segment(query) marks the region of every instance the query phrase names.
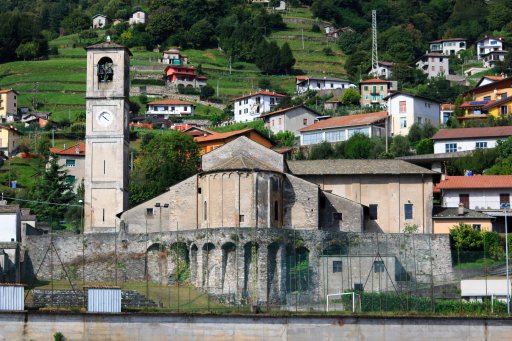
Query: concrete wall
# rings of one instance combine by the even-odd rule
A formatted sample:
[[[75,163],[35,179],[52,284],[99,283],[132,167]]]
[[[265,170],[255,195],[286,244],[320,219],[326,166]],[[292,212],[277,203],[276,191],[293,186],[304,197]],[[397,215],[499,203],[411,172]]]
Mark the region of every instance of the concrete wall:
[[[1,340],[51,340],[56,332],[61,332],[67,340],[92,340],[119,341],[168,339],[177,340],[259,340],[277,341],[292,340],[298,341],[307,340],[363,340],[402,341],[461,340],[465,341],[496,340],[508,340],[512,331],[512,327],[507,319],[501,318],[414,317],[409,318],[397,317],[320,317],[316,316],[302,317],[258,316],[189,316],[154,314],[97,314],[22,312],[18,313],[0,313],[0,324],[2,325]]]

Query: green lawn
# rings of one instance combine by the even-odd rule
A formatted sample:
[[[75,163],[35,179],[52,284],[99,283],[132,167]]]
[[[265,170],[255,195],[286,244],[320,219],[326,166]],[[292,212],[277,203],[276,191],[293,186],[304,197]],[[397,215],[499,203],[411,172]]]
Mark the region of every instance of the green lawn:
[[[41,173],[45,162],[39,158],[34,158],[26,159],[17,157],[13,157],[3,163],[0,169],[0,190],[6,190],[9,186],[9,181],[17,181],[17,187],[20,188],[32,187]]]

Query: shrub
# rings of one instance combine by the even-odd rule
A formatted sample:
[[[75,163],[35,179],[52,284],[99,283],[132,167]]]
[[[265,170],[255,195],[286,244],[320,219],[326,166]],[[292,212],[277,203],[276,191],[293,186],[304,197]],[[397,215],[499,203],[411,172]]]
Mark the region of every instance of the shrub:
[[[316,33],[320,33],[321,31],[320,27],[318,26],[320,25],[314,24],[313,24],[311,28],[311,31]]]

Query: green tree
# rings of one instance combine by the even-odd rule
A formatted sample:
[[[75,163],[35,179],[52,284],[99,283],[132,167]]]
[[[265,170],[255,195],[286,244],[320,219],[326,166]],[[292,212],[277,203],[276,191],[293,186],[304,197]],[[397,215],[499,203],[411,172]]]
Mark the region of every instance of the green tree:
[[[454,249],[473,250],[479,250],[482,248],[483,242],[481,233],[470,225],[461,222],[453,227],[450,231],[450,236]]]
[[[281,47],[280,51],[279,64],[279,69],[287,74],[291,71],[296,61],[294,57],[288,42],[285,42]]]
[[[213,96],[215,94],[215,90],[212,86],[208,85],[204,85],[206,86],[201,87],[200,98],[204,100],[206,100]]]
[[[191,176],[197,172],[199,167],[199,150],[197,144],[193,141],[192,137],[177,131],[172,131],[165,134],[155,136],[148,142],[141,147],[141,151],[135,162],[134,169],[131,174],[130,183],[130,191],[129,202],[132,207],[164,192],[171,186]]]
[[[215,31],[214,27],[210,21],[206,19],[201,19],[193,24],[189,30],[187,35],[188,39],[188,43],[195,49],[201,48],[205,48],[210,47],[215,45],[216,41],[217,40],[213,39],[215,35]]]
[[[314,160],[329,159],[333,158],[334,154],[334,152],[333,148],[331,144],[325,141],[321,142],[323,143],[313,145],[310,150],[309,156],[309,160]]]
[[[30,59],[29,60],[33,59],[37,56],[38,52],[38,46],[37,42],[33,41],[28,42],[20,44],[16,49],[16,55],[24,60]]]
[[[67,34],[79,33],[83,30],[87,30],[90,26],[90,17],[86,15],[82,10],[76,9],[61,22],[62,27]]]
[[[174,31],[176,27],[179,27],[179,20],[178,15],[176,9],[169,6],[162,6],[156,10],[151,13],[147,27],[147,31],[151,34],[157,43],[161,43]]]
[[[73,203],[75,196],[72,190],[72,186],[68,180],[68,176],[67,172],[63,167],[59,165],[57,156],[52,156],[46,166],[42,171],[42,176],[39,177],[30,193],[30,197],[32,201],[29,206],[38,217],[39,220],[49,222],[55,227],[59,227],[59,222],[64,216],[68,209],[68,205]]]
[[[367,135],[357,133],[348,139],[345,146],[345,153],[347,158],[352,159],[367,159],[371,157],[373,146],[373,142]]]
[[[409,141],[406,136],[396,135],[398,136],[393,137],[392,141],[390,145],[390,153],[395,157],[410,155],[410,145]]]
[[[279,146],[286,147],[293,147],[295,140],[295,136],[293,132],[287,131],[283,131],[278,133],[274,136],[275,140],[277,140]]]
[[[361,41],[361,36],[360,34],[355,32],[348,31],[341,33],[341,34],[338,39],[338,45],[345,54],[350,54],[354,53],[357,49],[357,47]]]
[[[417,143],[415,148],[416,150],[416,154],[420,155],[425,154],[430,154],[434,153],[434,144],[432,139],[430,138],[423,138]]]
[[[350,88],[346,90],[345,91],[342,98],[342,103],[345,105],[358,105],[360,101],[361,96],[358,91],[354,88]]]

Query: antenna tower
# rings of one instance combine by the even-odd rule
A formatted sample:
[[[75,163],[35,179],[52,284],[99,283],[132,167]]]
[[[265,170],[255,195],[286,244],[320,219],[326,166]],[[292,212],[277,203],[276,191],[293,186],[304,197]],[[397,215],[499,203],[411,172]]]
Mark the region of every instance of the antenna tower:
[[[377,34],[377,27],[376,10],[372,10],[372,70],[375,74],[377,78],[379,78],[378,67],[378,55]]]

